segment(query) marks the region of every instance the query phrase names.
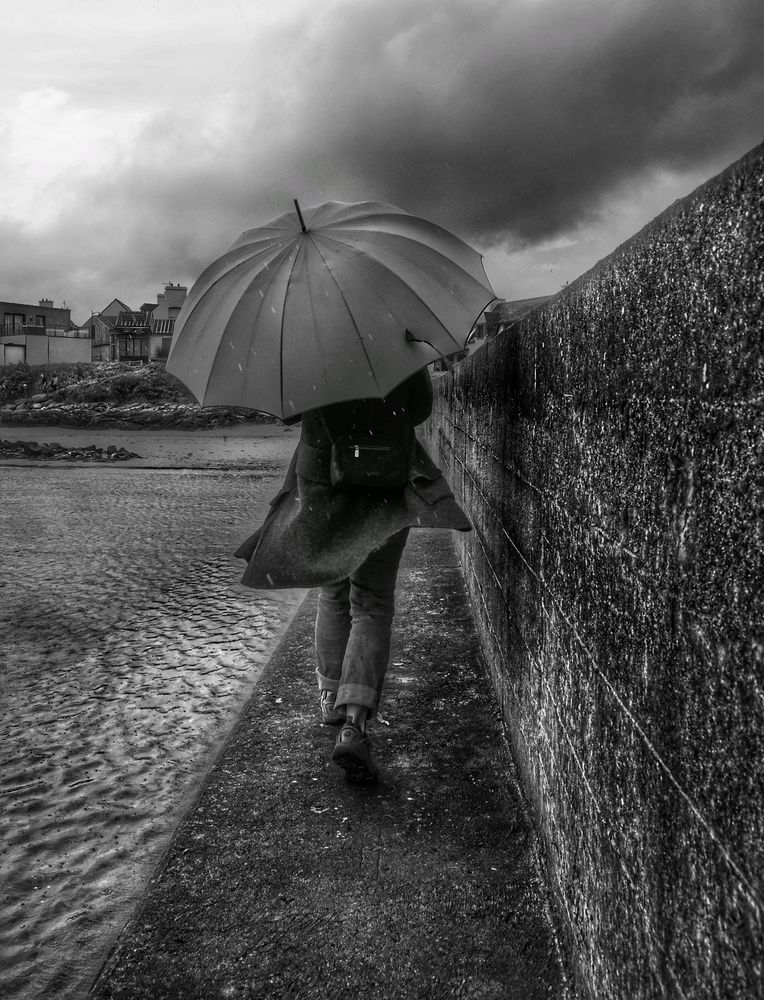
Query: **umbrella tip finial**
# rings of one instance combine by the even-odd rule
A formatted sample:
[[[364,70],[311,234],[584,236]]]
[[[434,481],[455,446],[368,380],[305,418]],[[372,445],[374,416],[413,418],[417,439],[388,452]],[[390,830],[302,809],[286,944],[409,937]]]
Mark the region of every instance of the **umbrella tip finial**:
[[[303,233],[307,232],[307,228],[305,224],[304,219],[297,198],[293,199],[296,210],[301,227]]]

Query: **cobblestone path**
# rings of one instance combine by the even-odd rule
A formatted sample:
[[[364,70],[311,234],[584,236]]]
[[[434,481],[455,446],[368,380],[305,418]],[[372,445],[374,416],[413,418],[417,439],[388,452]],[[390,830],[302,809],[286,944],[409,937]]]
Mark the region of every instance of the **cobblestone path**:
[[[255,594],[237,585],[244,564],[230,556],[233,548],[260,520],[284,470],[273,464],[259,472],[161,471],[109,468],[71,469],[0,469],[0,882],[0,960],[5,998],[79,997],[185,809],[302,595],[295,593]]]

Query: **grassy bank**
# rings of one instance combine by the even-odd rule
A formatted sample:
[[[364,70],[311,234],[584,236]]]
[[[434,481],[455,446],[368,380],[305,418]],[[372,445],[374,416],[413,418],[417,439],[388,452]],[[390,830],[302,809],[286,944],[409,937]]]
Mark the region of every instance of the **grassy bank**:
[[[231,407],[213,407],[202,409],[183,384],[160,365],[150,364],[137,368],[124,363],[105,362],[92,364],[14,365],[0,369],[0,424],[13,425],[113,426],[118,427],[151,426],[193,428],[225,426],[247,422],[275,423],[275,418],[257,411]]]

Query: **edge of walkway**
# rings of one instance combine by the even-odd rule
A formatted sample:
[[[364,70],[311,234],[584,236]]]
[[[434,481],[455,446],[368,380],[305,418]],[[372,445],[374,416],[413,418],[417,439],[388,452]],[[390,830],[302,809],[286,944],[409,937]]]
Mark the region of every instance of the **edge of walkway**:
[[[412,531],[400,572],[391,664],[380,713],[369,730],[381,772],[377,786],[351,785],[329,759],[337,730],[318,722],[312,641],[316,594],[309,594],[271,657],[253,693],[127,925],[99,973],[89,995],[98,1000],[235,997],[302,998],[480,998],[484,1000],[572,1000],[574,994],[554,930],[543,868],[500,716],[487,678],[450,532]]]

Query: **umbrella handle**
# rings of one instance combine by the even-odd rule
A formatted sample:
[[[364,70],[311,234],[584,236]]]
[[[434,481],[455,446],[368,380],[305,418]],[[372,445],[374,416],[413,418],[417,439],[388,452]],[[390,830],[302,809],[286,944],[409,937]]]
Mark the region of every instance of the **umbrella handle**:
[[[440,358],[442,359],[448,371],[452,371],[453,367],[452,362],[428,341],[415,337],[410,330],[406,329],[405,336],[406,341],[410,342],[425,343],[438,353]]]

